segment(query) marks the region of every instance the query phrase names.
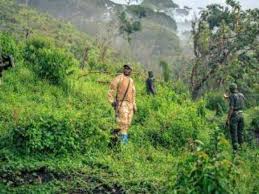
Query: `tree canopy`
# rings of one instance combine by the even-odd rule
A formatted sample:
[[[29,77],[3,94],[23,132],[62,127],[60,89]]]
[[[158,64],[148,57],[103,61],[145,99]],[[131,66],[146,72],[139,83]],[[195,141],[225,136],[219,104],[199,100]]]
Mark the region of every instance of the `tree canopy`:
[[[259,43],[259,9],[247,10],[243,10],[240,5],[240,4],[233,0],[226,0],[227,5],[226,7],[215,4],[209,6],[202,12],[201,17],[197,21],[193,22],[192,30],[194,45],[195,62],[192,69],[191,82],[193,98],[197,98],[205,89],[213,89],[223,87],[228,83],[233,81],[239,83],[242,87],[248,91],[256,84],[255,80],[258,79],[259,61],[258,55]]]

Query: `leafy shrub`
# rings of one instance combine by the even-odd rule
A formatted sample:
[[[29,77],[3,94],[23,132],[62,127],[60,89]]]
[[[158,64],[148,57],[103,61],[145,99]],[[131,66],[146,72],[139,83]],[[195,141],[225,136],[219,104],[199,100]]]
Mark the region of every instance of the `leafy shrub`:
[[[72,56],[72,54],[62,49],[57,48],[48,40],[46,40],[42,38],[38,38],[28,41],[24,53],[26,61],[29,62],[33,69],[40,78],[48,80],[50,83],[55,84],[60,84],[64,83],[67,74],[69,69],[73,66],[77,65],[78,61]]]
[[[12,129],[12,136],[13,144],[16,148],[16,149],[22,153],[33,154],[31,153],[52,154],[66,154],[71,153],[82,152],[86,151],[89,147],[95,147],[99,148],[108,141],[106,139],[105,133],[101,133],[100,129],[89,119],[87,119],[87,116],[75,118],[74,115],[47,115],[37,116],[29,120],[29,122],[23,122],[18,125]]]
[[[254,115],[251,121],[248,133],[248,141],[252,143],[252,145],[258,146],[259,144],[258,136],[259,132],[259,115],[258,117],[259,113],[258,115],[259,112],[258,111],[254,112],[256,113],[255,116]]]
[[[90,49],[88,53],[87,62],[90,69],[90,70],[97,69],[99,55],[100,55],[97,49]]]
[[[160,66],[162,70],[163,77],[165,82],[168,82],[170,80],[171,76],[171,71],[169,65],[166,61],[160,61]]]
[[[183,147],[187,144],[189,139],[196,139],[198,134],[198,129],[197,127],[199,122],[199,118],[194,118],[198,116],[196,116],[196,112],[181,111],[177,108],[176,110],[170,114],[165,115],[167,116],[160,115],[159,122],[159,128],[151,128],[148,132],[148,136],[153,145],[157,146],[161,146],[168,149],[175,149]],[[155,118],[150,117],[154,120]]]
[[[256,130],[259,130],[259,116],[258,115],[252,119],[251,123],[251,127]]]
[[[141,22],[140,22],[138,18],[138,20],[134,20],[130,19],[125,11],[124,11],[119,14],[120,27],[119,29],[121,34],[123,34],[127,35],[127,36],[129,43],[131,39],[130,36],[130,35],[136,32],[141,30]]]
[[[188,87],[184,82],[176,80],[176,81],[173,82],[172,87],[175,93],[181,95],[185,94],[188,95],[189,95],[189,91]]]
[[[11,55],[15,58],[13,59],[20,59],[20,55],[19,46],[17,44],[15,39],[11,36],[5,33],[0,33],[0,54],[3,55]]]
[[[138,111],[135,117],[135,121],[144,126],[144,136],[153,146],[158,147],[162,147],[170,150],[175,149],[183,148],[187,144],[189,139],[195,139],[198,137],[200,128],[204,129],[205,127],[201,117],[197,113],[197,107],[190,103],[185,102],[185,104],[181,105],[177,104],[178,100],[174,93],[170,89],[167,94],[159,94],[154,98],[147,98],[138,103]]]
[[[63,83],[66,78],[69,68],[77,64],[76,60],[68,53],[67,53],[60,49],[48,49],[44,48],[39,51],[38,56],[38,62],[36,68],[35,68],[37,73],[41,78],[46,79],[51,83],[54,84],[59,84]]]
[[[53,46],[50,40],[44,37],[39,37],[35,38],[36,37],[32,38],[27,41],[25,46],[23,55],[24,55],[25,60],[31,64],[32,64],[37,61],[37,53],[40,49],[47,48],[51,48]]]
[[[230,153],[224,151],[226,146],[229,147],[228,141],[221,137],[218,146],[222,148],[214,157],[212,157],[201,148],[193,153],[188,155],[186,159],[179,163],[176,183],[174,188],[177,193],[202,193],[206,194],[213,193],[234,193],[237,183],[239,179],[239,172],[237,167],[231,161]]]
[[[197,102],[197,115],[203,118],[205,118],[206,114],[205,106],[205,102],[202,100],[199,102]]]
[[[206,108],[210,109],[208,110],[216,111],[216,115],[222,115],[222,113],[227,111],[227,106],[226,102],[223,97],[223,96],[218,94],[210,93],[207,97],[207,101]]]

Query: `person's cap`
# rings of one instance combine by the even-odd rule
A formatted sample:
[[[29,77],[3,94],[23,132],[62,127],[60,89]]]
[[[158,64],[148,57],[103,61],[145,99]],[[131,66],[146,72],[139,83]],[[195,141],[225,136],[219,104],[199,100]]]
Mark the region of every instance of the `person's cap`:
[[[132,70],[133,69],[131,64],[126,64],[122,67],[124,68],[128,68]]]
[[[229,89],[231,92],[235,92],[237,89],[237,84],[235,83],[231,83],[229,87]]]

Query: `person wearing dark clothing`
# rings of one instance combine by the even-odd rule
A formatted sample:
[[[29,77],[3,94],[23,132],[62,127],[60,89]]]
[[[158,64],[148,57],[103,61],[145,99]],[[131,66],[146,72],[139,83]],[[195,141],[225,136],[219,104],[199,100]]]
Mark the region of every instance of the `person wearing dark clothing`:
[[[8,70],[7,69],[15,66],[14,63],[14,61],[12,55],[8,55],[6,56],[0,55],[0,77],[2,77],[2,73],[4,70]]]
[[[239,146],[241,146],[243,142],[243,137],[244,121],[243,112],[244,106],[244,102],[245,98],[243,94],[237,91],[237,85],[233,83],[232,83],[229,88],[230,92],[230,96],[224,96],[227,97],[229,100],[229,110],[227,119],[226,124],[230,129],[232,144],[234,150],[237,150]]]
[[[148,79],[146,80],[146,84],[147,94],[150,95],[155,95],[156,93],[154,82],[155,82],[154,76],[152,71],[149,71],[148,74]]]

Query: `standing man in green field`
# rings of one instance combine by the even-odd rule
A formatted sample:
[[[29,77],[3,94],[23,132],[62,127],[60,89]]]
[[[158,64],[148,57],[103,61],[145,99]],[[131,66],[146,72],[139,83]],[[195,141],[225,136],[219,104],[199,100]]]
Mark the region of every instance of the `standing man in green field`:
[[[129,64],[125,64],[123,67],[123,73],[119,75],[111,82],[108,94],[108,98],[115,111],[117,127],[117,130],[115,130],[114,134],[117,138],[118,136],[123,144],[128,142],[128,130],[130,126],[132,121],[133,115],[137,110],[135,98],[136,94],[135,86],[133,80],[130,76],[132,72],[132,66]]]
[[[155,83],[154,84],[155,80],[154,75],[152,71],[149,71],[148,73],[148,77],[146,81],[146,86],[147,94],[150,95],[154,95],[156,94]]]
[[[237,85],[234,83],[232,83],[229,88],[230,92],[230,96],[224,95],[224,97],[229,99],[229,110],[226,122],[226,125],[230,128],[230,132],[231,136],[233,149],[236,151],[238,148],[238,147],[242,145],[243,141],[244,118],[243,116],[244,102],[245,98],[244,95],[237,90]]]

